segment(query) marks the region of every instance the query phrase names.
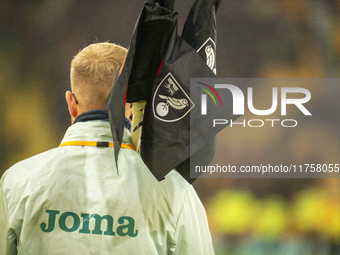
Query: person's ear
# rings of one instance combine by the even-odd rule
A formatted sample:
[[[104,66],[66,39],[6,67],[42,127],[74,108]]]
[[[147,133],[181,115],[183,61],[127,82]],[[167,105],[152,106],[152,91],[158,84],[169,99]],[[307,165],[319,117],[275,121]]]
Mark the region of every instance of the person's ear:
[[[73,92],[67,91],[65,95],[66,101],[67,102],[70,115],[73,118],[71,119],[75,119],[78,115],[78,109],[75,97],[74,97],[72,93]]]

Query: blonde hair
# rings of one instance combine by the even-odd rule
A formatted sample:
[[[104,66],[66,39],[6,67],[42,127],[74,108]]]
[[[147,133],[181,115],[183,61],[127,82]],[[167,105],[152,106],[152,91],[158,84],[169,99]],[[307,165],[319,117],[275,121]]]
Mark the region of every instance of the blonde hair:
[[[111,43],[106,42],[102,43],[97,43],[89,45],[79,52],[73,59],[71,63],[71,89],[78,99],[80,108],[85,111],[99,109],[105,109],[105,102],[109,94],[115,74],[122,63],[127,53],[127,49],[118,45]]]

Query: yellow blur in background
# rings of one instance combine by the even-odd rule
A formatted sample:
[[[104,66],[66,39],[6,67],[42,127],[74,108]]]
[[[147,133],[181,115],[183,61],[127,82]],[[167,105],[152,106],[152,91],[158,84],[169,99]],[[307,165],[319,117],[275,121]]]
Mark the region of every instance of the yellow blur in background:
[[[97,41],[112,41],[127,47],[143,1],[80,1],[71,0],[59,1],[45,0],[33,1],[29,0],[19,4],[15,1],[3,0],[0,5],[0,175],[13,164],[33,155],[58,146],[70,121],[63,93],[69,88],[69,68],[72,57],[83,47]],[[291,255],[318,254],[340,254],[340,179],[198,179],[194,185],[205,206],[217,255],[242,254],[287,254]],[[242,1],[222,0],[217,17],[217,72],[219,77],[253,78],[257,77],[284,78],[339,77],[340,65],[340,0],[248,0]],[[334,158],[340,155],[340,131],[331,126],[327,118],[340,124],[340,109],[333,108],[322,122],[298,133],[288,143],[288,151],[294,159],[303,160],[313,158],[327,161],[328,157]],[[268,139],[264,130],[256,138],[247,132],[241,137],[229,133],[227,139],[234,147],[227,155],[240,161],[247,155],[247,147],[257,144],[256,157],[270,157],[274,151],[268,151],[268,144],[285,140],[278,130],[275,141]],[[175,7],[180,13],[179,25],[182,25],[191,6],[194,1],[177,1]],[[316,96],[313,102],[315,112],[317,105],[333,102],[319,102]],[[313,154],[312,146],[317,146],[320,152],[317,156]],[[332,141],[331,147],[325,145],[324,141]],[[310,144],[310,137],[314,137],[315,143]],[[313,95],[320,93],[314,90]]]

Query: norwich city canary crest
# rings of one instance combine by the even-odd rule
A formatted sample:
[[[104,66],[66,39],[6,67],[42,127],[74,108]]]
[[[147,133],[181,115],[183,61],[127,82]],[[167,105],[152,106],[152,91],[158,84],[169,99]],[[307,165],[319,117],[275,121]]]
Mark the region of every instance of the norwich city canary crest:
[[[152,105],[154,116],[158,119],[165,122],[174,122],[179,120],[186,116],[194,106],[194,104],[190,98],[172,75],[170,72],[165,77],[160,83],[156,89],[153,98]]]
[[[214,73],[216,76],[216,45],[214,41],[209,37],[197,51],[198,54],[204,59],[206,59],[206,63],[207,65]]]

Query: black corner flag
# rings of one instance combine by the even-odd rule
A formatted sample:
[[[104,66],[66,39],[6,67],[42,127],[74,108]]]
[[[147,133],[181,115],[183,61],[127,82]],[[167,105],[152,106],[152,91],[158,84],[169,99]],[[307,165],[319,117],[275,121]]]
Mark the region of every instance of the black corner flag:
[[[126,59],[115,78],[111,92],[107,101],[107,106],[115,147],[115,157],[117,162],[124,129],[124,96],[126,92],[126,102],[146,101],[141,140],[141,155],[143,160],[153,174],[158,180],[162,180],[167,173],[175,168],[190,183],[194,181],[190,176],[190,168],[189,159],[191,156],[202,159],[202,155],[207,156],[203,161],[209,163],[213,158],[215,151],[215,139],[209,142],[199,144],[196,148],[190,149],[190,111],[196,106],[190,97],[190,78],[214,78],[216,73],[216,12],[221,0],[196,0],[190,11],[181,36],[177,35],[177,13],[173,11],[174,1],[151,1],[146,2],[135,27]]]

